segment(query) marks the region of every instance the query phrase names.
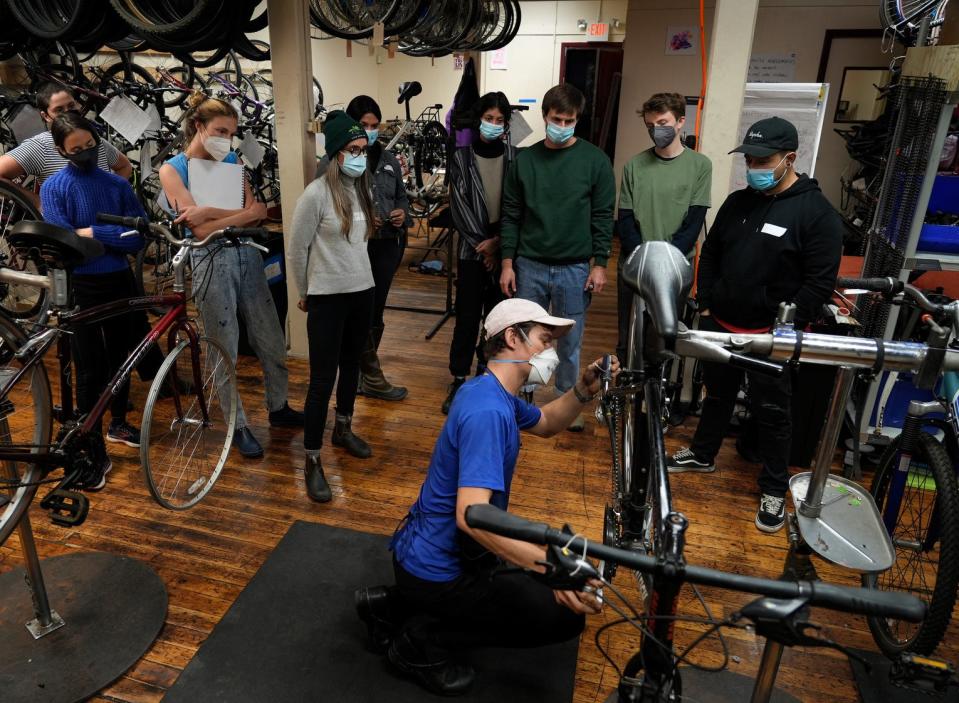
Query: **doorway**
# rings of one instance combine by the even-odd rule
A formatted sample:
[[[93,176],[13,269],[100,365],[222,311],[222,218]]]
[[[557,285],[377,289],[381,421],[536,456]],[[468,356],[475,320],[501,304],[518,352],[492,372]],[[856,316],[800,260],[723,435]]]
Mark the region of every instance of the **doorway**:
[[[575,134],[601,148],[613,161],[614,157],[619,102],[622,76],[623,52],[622,44],[617,42],[594,42],[590,43],[565,43],[561,45],[560,82],[568,82],[581,90],[586,98],[586,110],[578,121]]]

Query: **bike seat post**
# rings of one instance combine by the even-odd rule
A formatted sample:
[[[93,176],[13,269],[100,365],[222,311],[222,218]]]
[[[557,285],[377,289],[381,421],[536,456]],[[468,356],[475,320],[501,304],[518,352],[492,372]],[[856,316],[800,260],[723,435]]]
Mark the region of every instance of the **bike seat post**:
[[[800,514],[809,518],[816,518],[821,514],[823,493],[829,476],[835,450],[842,425],[846,407],[855,375],[855,370],[848,366],[841,366],[837,371],[836,378],[824,429],[816,453],[812,475],[807,493],[799,507]]]

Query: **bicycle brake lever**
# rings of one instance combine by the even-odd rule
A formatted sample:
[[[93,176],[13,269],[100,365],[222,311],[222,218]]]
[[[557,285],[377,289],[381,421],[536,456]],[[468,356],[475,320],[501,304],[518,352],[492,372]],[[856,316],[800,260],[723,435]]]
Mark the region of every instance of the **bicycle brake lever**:
[[[581,555],[573,552],[566,548],[548,544],[545,561],[537,561],[536,564],[545,568],[545,573],[529,571],[532,577],[555,590],[569,590],[582,591],[591,580],[601,580],[600,574],[595,566]],[[573,533],[567,524],[563,530],[572,537]]]
[[[270,253],[268,248],[257,243],[251,242],[245,242],[244,244],[251,247],[256,249],[264,253]]]

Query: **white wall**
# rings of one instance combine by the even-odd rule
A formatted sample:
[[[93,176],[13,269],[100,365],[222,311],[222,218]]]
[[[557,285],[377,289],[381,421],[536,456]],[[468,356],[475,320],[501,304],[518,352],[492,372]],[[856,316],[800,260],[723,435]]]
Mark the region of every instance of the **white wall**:
[[[541,118],[541,100],[546,91],[559,81],[562,43],[586,42],[585,33],[576,26],[581,18],[589,22],[610,22],[614,17],[624,24],[619,29],[610,31],[610,41],[624,41],[626,30],[627,0],[580,1],[576,0],[542,0],[521,2],[522,21],[518,35],[507,48],[508,70],[490,70],[488,56],[484,59],[480,77],[480,93],[498,90],[504,92],[512,103],[516,104],[522,99],[535,99],[526,117],[534,131],[521,145],[529,145],[545,137],[544,124]]]

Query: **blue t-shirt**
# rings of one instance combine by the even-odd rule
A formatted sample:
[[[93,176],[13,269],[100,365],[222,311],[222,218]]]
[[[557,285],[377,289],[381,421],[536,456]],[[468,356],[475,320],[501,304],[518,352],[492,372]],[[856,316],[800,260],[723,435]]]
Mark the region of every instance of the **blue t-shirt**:
[[[394,537],[391,547],[397,560],[406,571],[425,580],[445,582],[453,580],[461,574],[459,537],[456,522],[456,498],[459,487],[487,488],[493,491],[490,503],[504,510],[508,507],[510,488],[520,445],[519,432],[539,423],[541,413],[538,408],[508,393],[492,373],[468,381],[459,389],[433,451],[427,476],[406,522]]]
[[[189,190],[189,172],[188,165],[189,159],[183,151],[165,162],[173,167],[180,177],[187,190]],[[234,164],[239,162],[237,153],[232,151],[223,159],[223,163]],[[174,205],[171,203],[171,207]]]

